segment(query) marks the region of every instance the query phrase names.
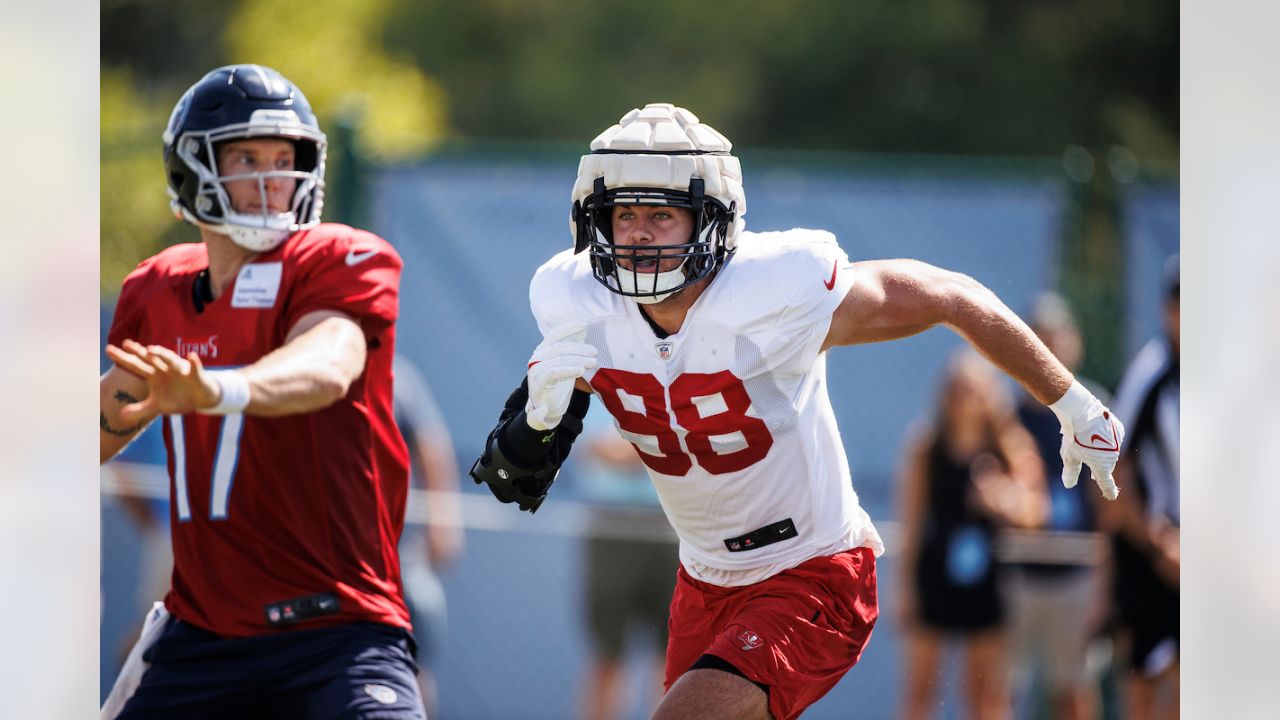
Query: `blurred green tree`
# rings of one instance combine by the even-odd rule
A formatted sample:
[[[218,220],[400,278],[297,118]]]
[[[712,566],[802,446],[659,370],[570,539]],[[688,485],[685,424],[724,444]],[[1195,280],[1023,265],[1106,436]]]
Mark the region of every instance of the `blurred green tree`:
[[[439,86],[409,59],[391,51],[380,42],[394,0],[254,0],[242,2],[230,17],[224,37],[230,62],[256,62],[276,68],[301,87],[319,114],[330,117],[343,112],[359,112],[361,119],[358,136],[359,151],[383,161],[423,153],[443,134],[445,126],[445,95]]]
[[[172,107],[170,100],[149,95],[138,87],[129,70],[103,67],[100,80],[100,122],[101,144],[100,173],[100,220],[101,226],[100,289],[104,295],[118,293],[122,279],[137,263],[157,250],[168,240],[175,240],[177,225],[168,209],[161,155],[161,134]]]
[[[386,45],[412,55],[449,92],[452,126],[460,135],[564,140],[583,143],[629,108],[651,101],[670,101],[691,108],[743,146],[912,153],[1058,156],[1069,143],[1103,149],[1116,144],[1130,147],[1140,158],[1167,161],[1177,153],[1178,7],[1160,0],[921,0],[917,2],[821,0],[742,0],[718,3],[653,0],[640,4],[594,0],[399,2],[385,30]]]

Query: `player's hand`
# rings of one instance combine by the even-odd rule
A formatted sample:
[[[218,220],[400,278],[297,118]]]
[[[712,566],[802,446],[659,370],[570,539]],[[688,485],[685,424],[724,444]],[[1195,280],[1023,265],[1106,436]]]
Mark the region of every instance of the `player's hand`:
[[[193,351],[184,359],[167,348],[156,345],[144,346],[132,340],[125,340],[120,347],[108,344],[106,348],[107,355],[117,366],[145,380],[149,387],[149,395],[145,400],[124,406],[119,413],[120,421],[129,424],[142,422],[163,414],[185,414],[216,405],[220,398],[221,388],[204,370],[198,356]]]
[[[526,421],[533,430],[543,431],[555,428],[560,422],[568,408],[576,380],[597,365],[595,347],[584,343],[586,328],[580,325],[566,325],[552,330],[530,357],[528,373],[528,399],[525,409]]]
[[[1061,423],[1062,442],[1060,452],[1063,463],[1062,481],[1065,487],[1072,488],[1076,485],[1083,465],[1087,465],[1102,493],[1109,501],[1117,498],[1119,490],[1112,476],[1119,457],[1125,431],[1122,422],[1098,400],[1076,383],[1063,399],[1051,406]]]

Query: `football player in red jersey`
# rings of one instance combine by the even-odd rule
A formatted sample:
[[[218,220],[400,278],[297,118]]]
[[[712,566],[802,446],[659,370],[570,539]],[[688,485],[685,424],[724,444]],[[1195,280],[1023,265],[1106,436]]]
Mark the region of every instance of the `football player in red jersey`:
[[[145,260],[124,280],[106,350],[114,365],[100,380],[100,451],[104,463],[151,421],[162,421],[171,483],[172,538],[175,562],[171,589],[154,611],[102,714],[112,717],[229,717],[424,718],[397,553],[407,497],[407,451],[392,417],[392,373],[401,261],[392,246],[370,232],[320,222],[326,142],[305,97],[288,79],[262,65],[217,68],[191,87],[177,103],[163,136],[165,169],[174,213],[199,228],[201,242],[176,245]]]

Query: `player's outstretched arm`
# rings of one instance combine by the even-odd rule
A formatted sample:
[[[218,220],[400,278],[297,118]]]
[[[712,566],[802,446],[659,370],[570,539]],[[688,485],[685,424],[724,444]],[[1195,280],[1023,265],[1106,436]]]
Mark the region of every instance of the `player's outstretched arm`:
[[[1075,486],[1082,464],[1088,464],[1105,497],[1113,499],[1118,491],[1112,477],[1124,431],[1122,423],[1080,384],[1025,323],[990,290],[970,277],[912,260],[854,262],[851,268],[855,279],[849,292],[834,313],[824,347],[883,341],[912,335],[939,324],[951,328],[984,356],[1019,382],[1030,394],[1053,409],[1062,426],[1063,483],[1068,487]]]
[[[250,385],[250,401],[246,413],[263,416],[277,416],[309,412],[324,408],[345,397],[352,383],[363,373],[367,355],[367,340],[359,324],[346,314],[335,311],[316,311],[303,316],[292,328],[284,345],[253,364],[240,370]]]
[[[1028,326],[988,289],[970,277],[913,260],[855,262],[851,268],[855,278],[852,288],[834,314],[824,347],[884,341],[913,335],[938,325],[947,325],[967,340],[972,346],[1014,378],[1042,403],[1049,404],[1062,396],[1072,384],[1073,377],[1033,333]]]
[[[206,370],[195,352],[184,358],[162,346],[144,346],[128,339],[119,346],[107,345],[107,353],[117,367],[142,380],[148,390],[141,399],[119,409],[117,420],[123,427],[145,422],[158,415],[197,412],[220,414],[240,412],[261,416],[280,416],[320,410],[345,396],[352,382],[362,373],[366,357],[366,340],[360,327],[349,317],[337,311],[317,311],[303,316],[292,329],[284,345],[250,365],[234,370]]]
[[[147,382],[113,365],[100,379],[100,463],[105,463],[125,448],[140,432],[154,416],[125,420],[119,416],[123,408],[146,398],[148,394]]]

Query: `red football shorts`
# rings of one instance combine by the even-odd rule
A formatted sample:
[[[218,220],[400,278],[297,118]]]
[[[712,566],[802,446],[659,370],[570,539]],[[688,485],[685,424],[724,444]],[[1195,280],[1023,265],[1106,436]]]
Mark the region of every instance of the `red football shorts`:
[[[858,660],[870,637],[878,612],[874,553],[869,548],[857,548],[827,557],[815,558],[751,586],[723,587],[697,581],[680,568],[671,606],[665,684],[667,690],[704,654],[711,654],[731,664],[748,679],[769,687],[769,709],[776,720],[790,720],[826,694]]]

